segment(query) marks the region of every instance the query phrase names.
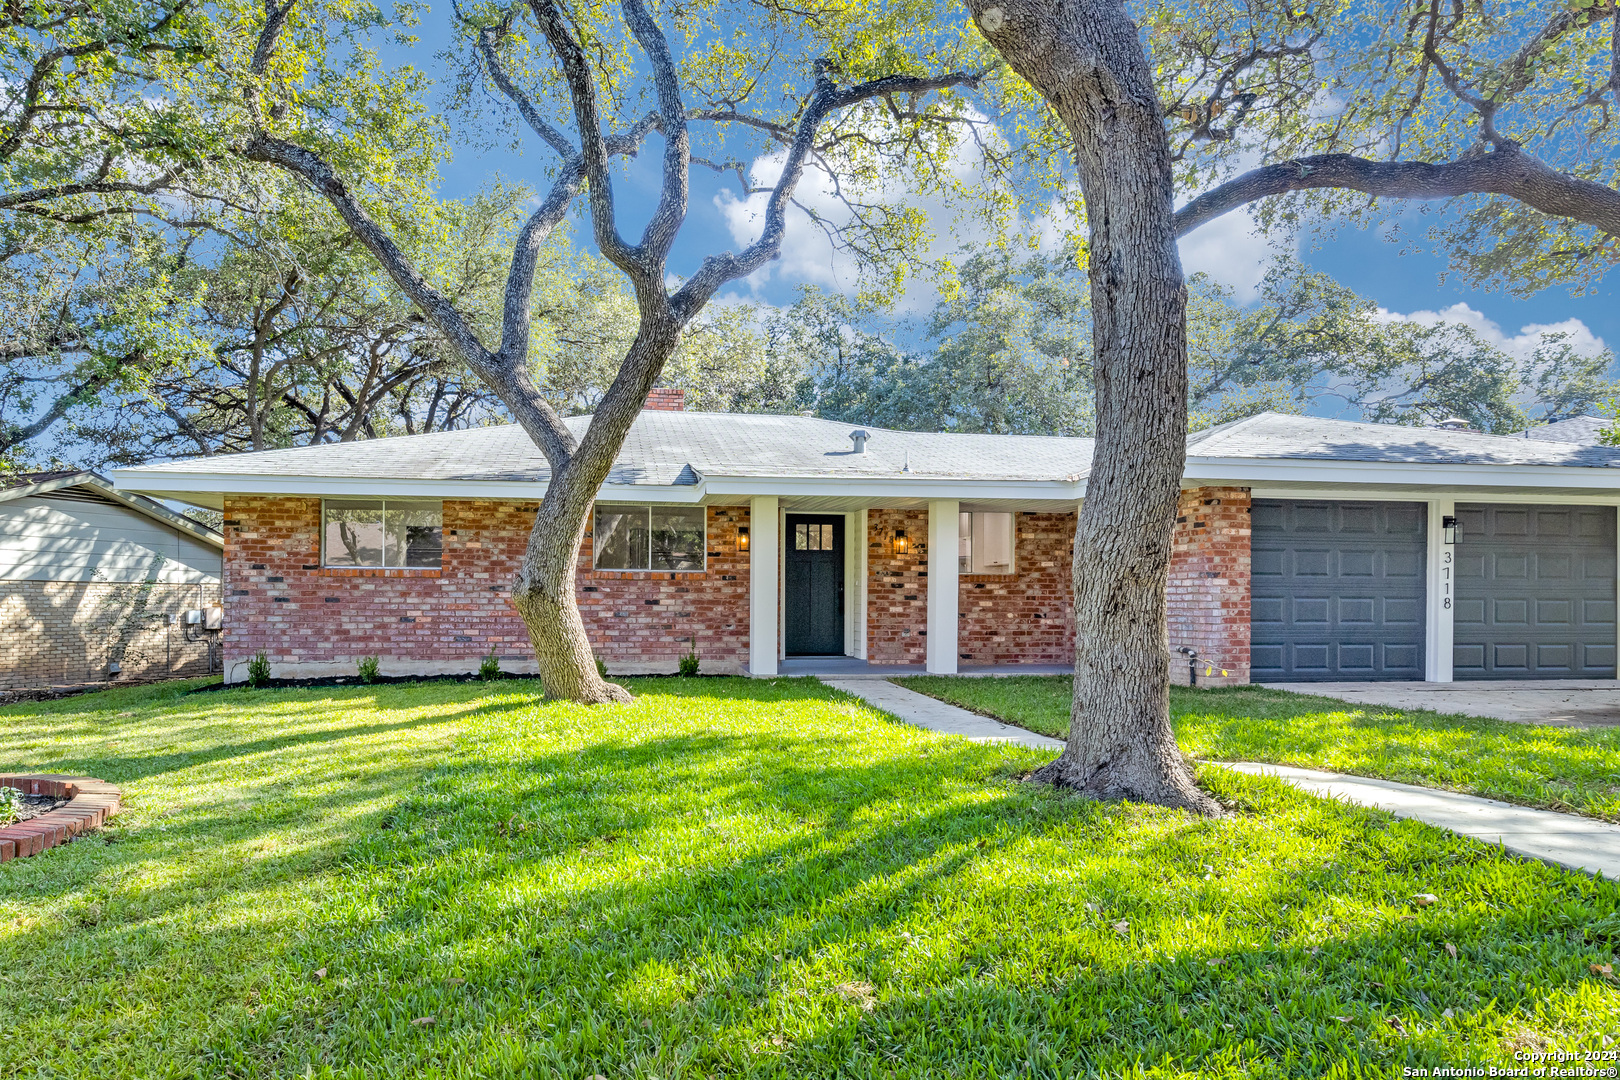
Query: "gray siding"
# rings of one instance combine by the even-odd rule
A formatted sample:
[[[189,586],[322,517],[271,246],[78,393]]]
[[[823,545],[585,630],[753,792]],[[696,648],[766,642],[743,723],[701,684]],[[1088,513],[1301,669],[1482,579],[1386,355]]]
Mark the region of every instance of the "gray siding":
[[[0,580],[67,581],[126,583],[151,579],[162,583],[199,584],[220,582],[222,554],[212,547],[116,503],[69,495],[28,496],[0,504]]]

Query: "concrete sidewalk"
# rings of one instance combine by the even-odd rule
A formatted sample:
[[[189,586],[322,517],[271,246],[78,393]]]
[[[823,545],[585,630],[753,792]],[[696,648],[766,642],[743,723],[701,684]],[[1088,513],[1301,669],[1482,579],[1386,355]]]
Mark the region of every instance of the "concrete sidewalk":
[[[1303,791],[1387,811],[1399,818],[1415,819],[1501,847],[1522,856],[1620,880],[1620,826],[1581,816],[1534,809],[1483,798],[1377,779],[1270,764],[1246,763],[1216,763],[1244,773],[1277,776]]]
[[[1008,742],[1059,752],[1064,744],[1059,740],[1044,736],[982,716],[880,679],[821,676],[820,682],[852,695],[908,723],[942,733],[955,734],[976,742]]]
[[[1411,818],[1501,847],[1518,855],[1620,880],[1620,826],[1584,817],[1534,809],[1476,797],[1388,781],[1277,765],[1254,763],[1212,763],[1244,773],[1277,776],[1306,792],[1384,810],[1400,818]],[[879,679],[824,677],[820,680],[906,722],[938,732],[958,735],[976,742],[1009,742],[1058,753],[1063,749],[1063,742],[985,717]]]

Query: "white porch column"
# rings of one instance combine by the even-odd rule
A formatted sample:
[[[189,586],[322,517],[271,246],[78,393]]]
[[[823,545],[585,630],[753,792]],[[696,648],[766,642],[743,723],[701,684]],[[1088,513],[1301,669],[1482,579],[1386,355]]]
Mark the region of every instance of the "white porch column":
[[[845,654],[866,660],[867,579],[868,567],[868,510],[846,512],[845,577]]]
[[[779,517],[779,498],[774,496],[754,496],[750,503],[750,534],[749,557],[750,583],[749,670],[753,676],[775,676],[778,672],[778,663]]]
[[[959,618],[958,568],[959,552],[959,502],[955,500],[931,500],[929,504],[926,671],[933,674],[953,674],[957,673]]]
[[[1425,679],[1439,683],[1453,681],[1454,614],[1456,598],[1456,548],[1444,542],[1443,519],[1455,515],[1455,499],[1437,499],[1428,501],[1428,521],[1427,538],[1428,562]]]

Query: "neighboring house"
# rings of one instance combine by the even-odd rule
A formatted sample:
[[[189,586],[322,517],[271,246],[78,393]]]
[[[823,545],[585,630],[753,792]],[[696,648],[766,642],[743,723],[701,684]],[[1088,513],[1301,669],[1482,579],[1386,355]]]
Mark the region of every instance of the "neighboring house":
[[[1087,439],[866,431],[810,417],[673,412],[662,399],[639,416],[600,495],[580,558],[577,595],[594,644],[611,673],[670,671],[692,646],[707,670],[776,674],[783,656],[841,655],[950,673],[961,664],[1070,663],[1073,654],[1070,565],[1077,506],[1085,494],[1093,443]],[[1388,679],[1615,677],[1616,508],[1620,503],[1620,448],[1265,414],[1191,435],[1169,581],[1169,646],[1195,648],[1220,682]],[[469,672],[493,650],[512,671],[534,670],[526,635],[507,594],[549,469],[520,428],[506,426],[203,459],[118,471],[120,486],[224,510],[227,678],[236,681],[259,650],[281,677],[353,673],[357,657],[377,655],[384,673]]]
[[[181,613],[219,605],[223,544],[220,534],[143,496],[118,491],[109,480],[92,472],[63,471],[15,476],[0,485],[0,577],[4,590],[0,606],[0,689],[92,682],[116,678],[136,681],[209,672],[211,648],[203,635],[179,621]]]

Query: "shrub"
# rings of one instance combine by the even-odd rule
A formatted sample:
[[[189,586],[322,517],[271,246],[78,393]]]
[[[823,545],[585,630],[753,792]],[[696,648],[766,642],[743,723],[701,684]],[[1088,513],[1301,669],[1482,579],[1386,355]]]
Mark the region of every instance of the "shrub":
[[[19,789],[12,787],[0,787],[0,825],[8,824],[17,819],[21,811],[23,792]]]
[[[688,654],[679,659],[679,673],[684,677],[693,677],[699,673],[700,661],[695,648],[695,636]]]
[[[596,667],[599,677],[606,678],[607,674],[605,662],[598,656],[593,656]]]
[[[360,658],[357,662],[358,673],[362,682],[368,684],[372,683],[378,678],[379,656],[372,655]]]
[[[479,670],[480,677],[485,681],[492,681],[501,675],[500,662],[492,646],[490,654],[483,658]]]
[[[247,671],[247,681],[250,687],[259,687],[268,682],[271,676],[271,668],[266,653],[261,650],[253,658],[250,662]]]

